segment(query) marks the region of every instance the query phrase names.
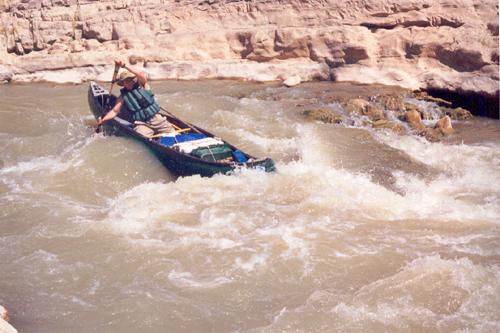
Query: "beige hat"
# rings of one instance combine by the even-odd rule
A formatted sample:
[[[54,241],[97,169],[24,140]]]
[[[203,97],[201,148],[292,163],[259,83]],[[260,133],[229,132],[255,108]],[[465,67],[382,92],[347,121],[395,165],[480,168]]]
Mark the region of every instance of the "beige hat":
[[[123,86],[123,81],[124,81],[129,78],[135,78],[135,75],[128,71],[123,71],[119,76],[117,80],[116,81],[119,86]]]

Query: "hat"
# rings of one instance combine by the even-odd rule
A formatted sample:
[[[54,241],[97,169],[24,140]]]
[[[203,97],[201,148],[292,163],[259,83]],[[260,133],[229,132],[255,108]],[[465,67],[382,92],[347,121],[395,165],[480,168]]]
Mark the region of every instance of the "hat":
[[[135,75],[128,71],[123,71],[119,76],[117,80],[116,81],[119,86],[123,86],[123,81],[127,80],[125,79],[133,78],[131,79],[135,78]]]

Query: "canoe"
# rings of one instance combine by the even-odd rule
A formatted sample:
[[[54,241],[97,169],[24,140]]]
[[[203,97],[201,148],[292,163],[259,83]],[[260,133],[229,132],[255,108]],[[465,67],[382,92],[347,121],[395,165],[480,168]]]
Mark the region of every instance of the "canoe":
[[[257,158],[243,152],[234,146],[203,129],[183,121],[162,108],[161,114],[165,116],[172,125],[178,130],[175,136],[169,136],[154,138],[147,138],[136,132],[133,128],[133,122],[126,110],[122,110],[118,116],[103,124],[104,134],[118,135],[130,137],[146,145],[166,168],[176,175],[181,176],[199,175],[209,177],[219,173],[225,174],[230,173],[239,168],[246,168],[257,169],[270,172],[275,170],[274,162],[269,158]],[[91,82],[88,91],[88,101],[90,108],[96,119],[117,102],[117,96],[110,94],[106,89],[94,82]]]

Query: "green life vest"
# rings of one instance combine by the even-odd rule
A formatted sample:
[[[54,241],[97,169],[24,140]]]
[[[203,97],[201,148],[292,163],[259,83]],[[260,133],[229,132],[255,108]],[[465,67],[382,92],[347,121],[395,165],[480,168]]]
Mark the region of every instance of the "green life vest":
[[[160,111],[160,107],[155,101],[153,92],[145,89],[137,83],[136,83],[131,91],[124,88],[121,89],[121,94],[126,105],[132,114],[133,119],[136,121],[146,121]]]

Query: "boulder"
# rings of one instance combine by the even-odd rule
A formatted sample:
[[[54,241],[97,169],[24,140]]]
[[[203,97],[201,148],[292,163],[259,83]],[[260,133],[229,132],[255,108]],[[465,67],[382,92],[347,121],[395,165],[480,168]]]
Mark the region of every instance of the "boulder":
[[[358,114],[362,115],[370,103],[367,101],[363,99],[359,98],[354,98],[356,99],[351,99],[347,101],[344,106],[345,111],[351,114],[352,113]]]
[[[456,108],[444,108],[445,114],[454,120],[468,120],[473,118],[473,116],[471,112],[467,110],[460,107]]]
[[[351,99],[345,103],[344,108],[348,113],[353,113],[367,116],[369,118],[374,121],[385,119],[384,112],[377,107],[373,105],[369,102],[363,99],[355,98],[356,99]]]
[[[250,45],[249,48],[253,51],[245,57],[250,60],[259,61],[257,62],[268,61],[278,57],[280,53],[276,51],[275,46],[275,30],[264,30],[260,29],[253,32],[251,36],[249,41]]]
[[[308,44],[310,37],[306,34],[304,34],[302,29],[281,29],[276,31],[275,38],[275,45],[274,49],[280,53],[278,57],[279,59],[300,58],[310,58],[310,53]]]
[[[385,116],[383,111],[376,107],[370,104],[366,107],[366,108],[363,114],[369,117],[371,120],[376,121],[385,119]]]
[[[431,128],[426,128],[418,134],[423,135],[428,141],[433,142],[438,142],[442,139],[444,135],[443,134],[439,129]]]
[[[400,95],[380,95],[375,98],[377,103],[387,110],[396,111],[404,110],[405,108],[404,97],[406,96]]]
[[[413,128],[419,131],[421,131],[425,130],[425,127],[422,121],[421,114],[416,110],[405,111],[405,119],[408,124]]]
[[[328,109],[313,109],[311,110],[307,110],[303,111],[303,115],[311,119],[322,121],[326,123],[331,123],[338,124],[342,122],[342,117],[333,111]]]
[[[69,47],[67,44],[63,43],[55,42],[57,43],[52,44],[48,51],[50,55],[51,54],[62,54],[67,52],[69,48]]]
[[[449,116],[445,116],[440,119],[439,119],[434,128],[439,130],[444,136],[449,135],[453,133],[455,131],[454,130],[451,123],[451,119]]]
[[[84,46],[86,50],[93,51],[94,51],[98,50],[101,46],[101,45],[97,40],[93,39],[87,39],[89,40],[84,40],[83,45]]]
[[[399,123],[391,121],[385,120],[376,120],[378,121],[373,121],[371,124],[373,128],[382,129],[390,129],[395,132],[398,133],[402,133],[403,131],[403,127]]]
[[[80,40],[76,40],[72,42],[71,41],[70,47],[70,51],[73,53],[77,53],[85,51],[85,48],[83,44]]]

